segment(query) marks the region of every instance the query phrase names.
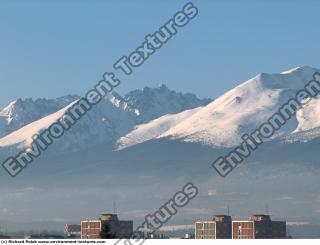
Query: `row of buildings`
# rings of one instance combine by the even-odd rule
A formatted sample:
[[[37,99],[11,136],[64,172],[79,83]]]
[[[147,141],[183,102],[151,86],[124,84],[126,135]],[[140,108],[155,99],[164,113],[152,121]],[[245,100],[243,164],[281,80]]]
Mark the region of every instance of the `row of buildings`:
[[[213,220],[207,221],[197,221],[195,224],[195,235],[187,238],[195,237],[197,239],[268,239],[273,238],[275,239],[286,238],[286,221],[272,221],[270,215],[260,214],[251,215],[251,218],[247,220],[232,220],[232,217],[228,215],[216,215]],[[94,239],[130,238],[130,237],[133,232],[133,221],[125,221],[119,220],[116,214],[102,214],[99,219],[81,221],[80,225],[65,225],[65,231],[69,238]],[[151,236],[147,236],[147,238],[162,238],[151,234]]]
[[[251,216],[251,218],[247,220],[232,220],[232,217],[228,215],[216,215],[212,221],[199,221],[195,223],[195,238],[198,239],[277,239],[286,238],[286,221],[271,221],[270,215],[260,214],[256,214]]]

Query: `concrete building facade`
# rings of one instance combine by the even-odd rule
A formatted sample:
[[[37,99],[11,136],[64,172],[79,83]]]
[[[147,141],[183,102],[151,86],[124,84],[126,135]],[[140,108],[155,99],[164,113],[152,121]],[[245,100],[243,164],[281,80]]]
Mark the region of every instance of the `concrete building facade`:
[[[102,224],[101,220],[87,220],[85,221],[81,221],[81,239],[101,239],[102,225]]]
[[[81,239],[96,239],[117,238],[129,238],[133,232],[133,221],[123,221],[119,220],[116,214],[102,214],[99,220],[91,220],[81,221]]]
[[[261,214],[252,215],[251,220],[242,221],[244,220],[238,221],[232,221],[232,238],[235,239],[277,239],[286,238],[286,221],[272,221],[269,215]]]

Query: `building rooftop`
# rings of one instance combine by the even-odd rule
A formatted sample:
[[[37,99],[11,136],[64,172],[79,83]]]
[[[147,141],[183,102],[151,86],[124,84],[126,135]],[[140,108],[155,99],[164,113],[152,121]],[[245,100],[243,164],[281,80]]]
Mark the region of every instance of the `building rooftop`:
[[[219,214],[221,215],[215,215],[213,219],[215,221],[222,222],[227,221],[231,221],[231,216],[229,215]]]
[[[271,221],[271,219],[270,215],[264,214],[252,214],[251,219],[257,221]]]

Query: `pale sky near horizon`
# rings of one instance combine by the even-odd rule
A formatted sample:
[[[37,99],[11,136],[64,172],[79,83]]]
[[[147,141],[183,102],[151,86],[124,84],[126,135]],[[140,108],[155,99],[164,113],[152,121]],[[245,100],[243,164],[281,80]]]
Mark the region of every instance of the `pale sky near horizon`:
[[[123,55],[127,55],[138,47],[144,40],[145,35],[155,32],[189,1],[128,1],[108,1],[96,0],[86,1],[65,0],[49,1],[43,0],[17,1],[1,0],[0,5],[0,87],[1,91],[0,108],[16,98],[53,98],[67,94],[77,94],[82,95],[97,82],[105,71],[113,71],[112,64]],[[320,68],[319,51],[318,17],[320,1],[311,0],[307,1],[266,1],[253,0],[235,1],[214,1],[196,0],[192,2],[198,7],[199,13],[188,25],[180,29],[178,33],[130,76],[121,76],[122,84],[115,90],[122,94],[134,89],[146,86],[153,87],[163,83],[177,91],[194,93],[201,97],[215,98],[231,88],[261,72],[276,73],[298,66],[307,65]]]

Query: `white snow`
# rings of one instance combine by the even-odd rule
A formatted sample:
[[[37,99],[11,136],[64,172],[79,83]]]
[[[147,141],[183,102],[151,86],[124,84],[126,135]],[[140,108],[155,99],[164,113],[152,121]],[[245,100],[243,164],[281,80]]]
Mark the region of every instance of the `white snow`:
[[[1,111],[0,112],[0,117],[6,118],[4,119],[6,120],[8,124],[13,120],[13,115],[12,108],[16,102],[16,100],[11,102]]]
[[[270,74],[262,73],[232,89],[211,103],[189,115],[179,122],[178,117],[175,121],[175,124],[159,136],[158,131],[159,125],[155,123],[155,120],[150,123],[144,124],[142,130],[136,130],[129,134],[129,139],[122,140],[122,148],[143,142],[145,134],[147,139],[154,135],[158,138],[167,137],[192,142],[198,142],[215,147],[231,147],[241,142],[241,136],[246,133],[250,133],[257,129],[262,123],[267,122],[268,118],[290,99],[294,97],[297,91],[303,88],[306,83],[312,79],[313,73],[320,70],[306,66],[295,68],[279,74]],[[286,136],[302,130],[308,130],[320,126],[320,100],[317,99],[301,110],[297,113],[297,117],[286,123],[273,137]],[[173,114],[170,118],[174,118]]]
[[[281,72],[280,74],[289,74],[299,69],[304,68],[302,67],[296,67],[291,69],[290,69],[286,71]]]
[[[199,99],[193,94],[188,93],[184,94],[173,91],[163,85],[158,88],[147,88],[130,92],[123,98],[115,92],[106,96],[99,104],[95,106],[75,125],[68,131],[63,140],[57,146],[66,149],[71,148],[76,150],[80,148],[89,147],[96,144],[114,142],[134,129],[138,123],[144,123],[144,119],[149,121],[155,119],[167,114],[174,114],[209,103],[211,99]],[[30,134],[38,133],[51,125],[43,120],[39,123],[38,120],[50,115],[55,118],[56,112],[80,97],[75,95],[69,95],[55,99],[19,99],[11,103],[0,112],[0,143],[0,147],[5,147],[14,144],[21,146],[26,146],[31,143]],[[169,128],[175,125],[174,120],[169,117],[166,119],[160,119],[155,122],[163,120],[160,127],[152,133],[144,133],[144,136],[139,138],[138,142],[142,142],[150,138],[158,136]],[[139,130],[133,134],[131,138],[138,133],[147,130],[139,126]],[[187,112],[177,116],[178,120],[182,120],[183,115],[190,114]],[[126,142],[129,144],[130,139],[126,137]]]
[[[66,145],[82,144],[84,146],[109,141],[117,141],[119,150],[153,139],[164,138],[178,139],[190,142],[197,142],[215,147],[230,147],[240,143],[242,134],[253,132],[284,104],[291,98],[295,97],[297,91],[303,89],[305,84],[312,79],[312,75],[320,70],[306,66],[275,74],[262,73],[232,89],[207,105],[175,114],[168,114],[136,126],[136,119],[154,118],[153,115],[162,115],[167,111],[180,111],[187,106],[204,103],[191,94],[184,95],[172,92],[164,86],[155,90],[147,88],[142,91],[137,90],[132,92],[125,102],[116,94],[110,96],[100,103],[73,128],[70,137],[63,140]],[[282,127],[272,138],[285,137],[291,141],[298,139],[304,141],[320,136],[320,97],[313,100],[302,109],[297,112],[296,116]],[[64,108],[41,119],[35,121],[23,127],[0,139],[0,147],[9,146],[15,144],[29,144],[33,135],[48,127],[64,113],[71,104]],[[0,134],[2,126],[8,123],[13,118],[18,124],[20,116],[26,117],[22,106],[13,108],[20,113],[9,114],[17,100],[0,112]],[[139,105],[137,109],[131,105]]]
[[[309,130],[318,127],[320,127],[320,97],[318,97],[313,99],[305,105],[304,105],[302,109],[298,111],[296,115],[298,123],[298,125],[294,133]]]
[[[31,143],[32,143],[32,136],[36,134],[37,133],[39,133],[47,128],[56,121],[62,117],[65,113],[72,105],[78,101],[78,99],[67,106],[60,110],[50,115],[36,121],[27,125],[16,131],[0,139],[0,147],[10,146],[13,145],[18,144],[27,145]]]
[[[61,109],[80,97],[73,95],[67,95],[54,99],[38,99],[34,100],[30,98],[24,99],[18,99],[9,103],[0,113],[0,137],[3,137],[28,124],[42,118],[55,112]]]
[[[136,126],[134,130],[128,134],[122,137],[118,141],[118,149],[122,149],[136,144],[144,142],[151,139],[156,138],[169,129],[180,123],[185,119],[189,117],[201,109],[202,107],[189,110],[176,114],[171,115],[169,114],[161,117],[157,119],[153,120],[148,123]]]

